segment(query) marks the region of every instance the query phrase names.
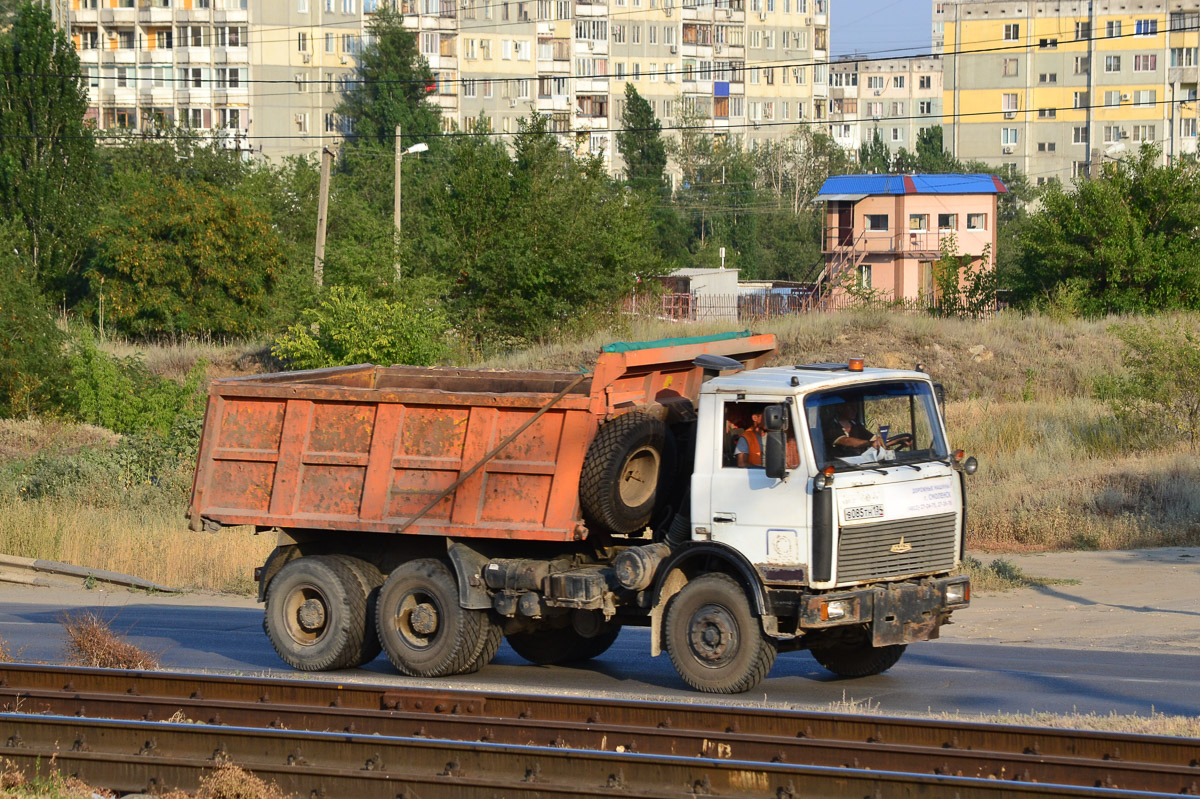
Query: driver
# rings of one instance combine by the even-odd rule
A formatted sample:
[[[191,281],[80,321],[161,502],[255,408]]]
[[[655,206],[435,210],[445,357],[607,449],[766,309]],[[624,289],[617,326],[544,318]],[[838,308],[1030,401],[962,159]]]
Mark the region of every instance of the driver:
[[[908,444],[911,440],[911,434],[905,433],[890,437],[886,442],[877,434],[872,434],[870,430],[857,420],[854,405],[849,402],[844,402],[834,407],[834,422],[826,427],[826,451],[833,457],[850,457],[863,454],[869,447],[879,450],[883,447],[893,448]]]

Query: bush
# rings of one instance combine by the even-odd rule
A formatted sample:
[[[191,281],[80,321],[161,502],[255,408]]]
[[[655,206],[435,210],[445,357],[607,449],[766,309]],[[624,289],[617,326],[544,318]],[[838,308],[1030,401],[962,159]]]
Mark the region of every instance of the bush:
[[[67,359],[70,377],[69,393],[71,408],[80,421],[104,427],[117,433],[134,434],[154,433],[166,437],[181,418],[199,419],[202,414],[204,399],[199,390],[204,376],[205,363],[201,361],[194,366],[182,384],[151,374],[137,357],[117,358],[100,351],[91,333],[83,332],[74,337],[68,350]]]
[[[1125,345],[1123,360],[1126,374],[1104,377],[1097,381],[1097,395],[1106,400],[1123,426],[1134,433],[1151,434],[1150,438],[1163,446],[1185,438],[1194,449],[1200,442],[1200,336],[1196,332],[1198,319],[1192,315],[1155,323],[1116,325],[1109,328]]]
[[[292,326],[276,340],[272,353],[291,368],[306,369],[362,363],[388,364],[432,365],[445,354],[446,316],[438,306],[404,302],[370,299],[357,288],[334,287],[317,308],[309,309],[302,314],[301,322]]]

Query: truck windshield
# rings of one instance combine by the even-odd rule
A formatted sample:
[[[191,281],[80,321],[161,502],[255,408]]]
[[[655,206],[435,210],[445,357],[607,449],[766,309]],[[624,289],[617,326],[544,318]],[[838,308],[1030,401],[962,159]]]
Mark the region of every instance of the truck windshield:
[[[885,464],[947,459],[948,453],[931,386],[921,381],[891,381],[882,383],[835,389],[811,394],[804,402],[806,420],[818,469],[831,463],[838,470],[869,467]]]

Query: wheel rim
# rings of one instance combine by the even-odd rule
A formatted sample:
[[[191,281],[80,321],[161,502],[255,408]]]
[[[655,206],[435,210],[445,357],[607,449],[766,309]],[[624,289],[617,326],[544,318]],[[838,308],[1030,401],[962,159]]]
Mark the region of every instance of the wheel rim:
[[[625,462],[619,482],[619,489],[622,502],[628,507],[634,508],[639,507],[649,500],[655,492],[660,466],[660,455],[653,447],[645,446],[633,452]]]
[[[329,604],[325,595],[314,585],[303,585],[293,589],[286,597],[284,615],[286,632],[293,641],[302,646],[310,646],[319,642],[328,628],[329,616]]]
[[[700,664],[710,668],[719,668],[728,664],[736,657],[740,646],[739,628],[733,614],[724,606],[713,604],[706,604],[695,612],[689,625],[689,649]]]
[[[441,617],[441,609],[436,597],[427,592],[419,590],[410,590],[404,594],[399,603],[395,617],[395,625],[400,641],[405,645],[416,650],[428,649],[434,644],[440,631]]]

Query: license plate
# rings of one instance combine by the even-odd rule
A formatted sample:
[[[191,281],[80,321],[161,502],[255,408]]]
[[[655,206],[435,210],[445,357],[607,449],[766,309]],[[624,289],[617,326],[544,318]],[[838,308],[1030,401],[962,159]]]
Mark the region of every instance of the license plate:
[[[872,518],[878,518],[884,516],[884,507],[880,504],[851,507],[844,510],[844,515],[845,520],[850,521]]]

